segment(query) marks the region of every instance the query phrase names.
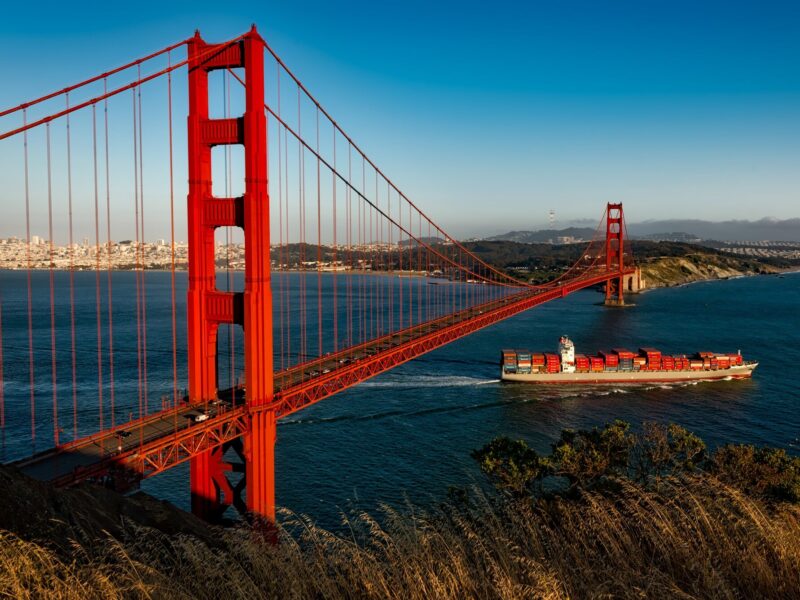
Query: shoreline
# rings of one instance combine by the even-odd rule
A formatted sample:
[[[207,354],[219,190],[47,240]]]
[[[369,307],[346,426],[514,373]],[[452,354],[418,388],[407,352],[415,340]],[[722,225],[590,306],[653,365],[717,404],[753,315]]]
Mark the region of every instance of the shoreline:
[[[763,276],[771,277],[800,274],[800,265],[784,269],[777,269],[773,272],[748,272],[722,277],[710,277],[700,278],[689,281],[672,282],[664,284],[649,284],[645,274],[646,287],[632,295],[644,294],[659,289],[681,288],[700,283],[719,281],[727,281],[745,278]],[[364,275],[395,276],[399,278],[421,278],[440,279],[424,272],[412,271],[377,271],[357,269],[342,271],[307,269],[284,269],[271,271],[273,275],[284,273],[298,273],[335,275]],[[60,268],[35,267],[31,269],[0,267],[0,272],[51,272],[62,273],[97,272],[105,274],[115,272],[172,273],[172,268],[146,268],[142,269],[130,268],[95,269],[87,268],[78,268],[74,269]],[[188,273],[188,268],[175,269],[175,273]],[[244,273],[244,269],[231,269],[230,273]],[[219,275],[228,271],[219,271]]]
[[[666,283],[651,283],[653,275],[643,270],[642,277],[645,282],[646,287],[638,293],[646,293],[652,290],[660,289],[679,288],[705,282],[724,281],[728,281],[746,278],[762,276],[772,277],[795,273],[800,273],[800,266],[794,266],[784,269],[773,267],[775,271],[769,272],[738,272],[735,274],[719,277],[720,276],[701,277],[689,280],[673,281]]]

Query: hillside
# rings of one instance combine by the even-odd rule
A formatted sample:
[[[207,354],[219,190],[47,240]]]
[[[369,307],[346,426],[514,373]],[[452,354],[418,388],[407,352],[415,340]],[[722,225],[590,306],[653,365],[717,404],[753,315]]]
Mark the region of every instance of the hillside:
[[[739,257],[715,249],[682,242],[634,240],[628,243],[637,265],[641,266],[647,287],[660,287],[677,285],[707,279],[717,279],[766,273],[774,273],[791,266],[790,262],[769,258]],[[480,241],[464,244],[473,252],[490,264],[498,266],[519,277],[538,283],[547,281],[557,276],[577,261],[586,249],[584,244],[553,245],[549,244],[534,244],[506,241]]]
[[[648,259],[640,264],[643,278],[647,288],[668,287],[706,280],[720,279],[780,272],[778,268],[768,264],[715,254],[697,253],[679,257],[661,257]]]
[[[84,484],[68,490],[56,489],[49,485],[29,478],[13,468],[0,465],[0,530],[10,531],[25,541],[46,541],[48,546],[60,554],[71,552],[70,540],[88,540],[110,536],[119,540],[126,539],[137,526],[151,528],[167,535],[183,534],[192,536],[211,546],[215,546],[219,531],[192,515],[178,509],[171,504],[140,492],[127,497],[99,486]]]
[[[485,238],[486,241],[508,241],[522,243],[550,243],[560,237],[568,237],[588,240],[592,238],[595,233],[595,229],[582,227],[571,227],[559,230],[551,229],[531,231],[529,230],[513,231]]]
[[[719,222],[696,219],[678,219],[656,220],[633,223],[627,222],[627,230],[631,239],[672,239],[680,241],[706,240],[745,241],[782,240],[800,242],[800,218],[779,219],[763,218],[756,220],[732,220]],[[550,229],[546,230],[516,230],[485,238],[490,241],[547,242],[561,236],[569,236],[591,240],[595,230],[588,227],[569,227],[561,230]]]

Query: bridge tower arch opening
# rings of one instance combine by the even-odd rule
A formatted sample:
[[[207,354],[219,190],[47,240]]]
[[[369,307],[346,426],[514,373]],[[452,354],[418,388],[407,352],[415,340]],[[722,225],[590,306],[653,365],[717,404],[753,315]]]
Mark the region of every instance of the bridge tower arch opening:
[[[217,361],[217,332],[221,324],[242,326],[244,333],[244,385],[248,427],[241,444],[234,449],[244,462],[245,485],[230,486],[224,474],[236,469],[224,459],[227,448],[207,449],[190,459],[190,479],[193,513],[212,520],[230,505],[271,522],[275,516],[274,449],[276,438],[276,417],[271,407],[273,396],[273,358],[269,204],[267,172],[267,124],[264,106],[264,42],[254,27],[242,39],[233,44],[208,44],[197,33],[188,43],[189,71],[188,162],[189,173],[188,212],[189,244],[189,281],[187,294],[189,402],[199,407],[218,400]],[[220,227],[240,227],[244,233],[245,249],[244,291],[230,292],[217,290],[214,245],[215,230]],[[245,111],[241,117],[209,119],[209,72],[218,69],[243,69],[245,82]],[[230,198],[216,197],[212,192],[211,150],[215,145],[243,145],[245,179],[243,196]]]

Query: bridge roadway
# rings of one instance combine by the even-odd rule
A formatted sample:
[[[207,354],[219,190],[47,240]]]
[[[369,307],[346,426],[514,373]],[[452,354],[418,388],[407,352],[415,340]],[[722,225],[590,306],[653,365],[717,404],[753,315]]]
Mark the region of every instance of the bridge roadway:
[[[65,486],[85,480],[97,480],[112,471],[117,478],[136,480],[160,472],[201,452],[237,438],[246,432],[245,387],[220,392],[218,399],[194,405],[182,400],[178,405],[42,452],[12,464],[33,478]],[[611,274],[594,272],[566,282],[540,288],[525,288],[514,294],[404,329],[282,371],[275,373],[273,402],[264,408],[276,411],[276,417],[281,418],[346,388],[483,327],[548,301],[620,276],[618,272]]]

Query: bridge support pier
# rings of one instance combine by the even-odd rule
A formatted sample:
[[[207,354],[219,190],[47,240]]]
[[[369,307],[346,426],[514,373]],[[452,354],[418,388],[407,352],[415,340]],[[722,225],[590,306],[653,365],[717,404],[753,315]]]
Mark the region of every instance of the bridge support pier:
[[[245,473],[245,457],[241,440],[235,441],[206,451],[192,458],[190,462],[191,506],[193,514],[211,522],[219,521],[229,506],[233,506],[244,516],[247,512],[247,507],[242,494],[244,487],[245,479],[241,479],[237,484],[232,484],[226,473]],[[237,454],[241,462],[227,462],[225,456],[229,449]]]
[[[621,277],[617,279],[609,280],[606,284],[606,291],[604,304],[607,306],[625,306],[624,293],[623,294],[624,287],[623,278]]]
[[[274,454],[276,439],[276,417],[273,410],[261,410],[252,414],[250,428],[244,439],[247,489],[247,509],[252,515],[274,521],[275,517],[275,481]]]

